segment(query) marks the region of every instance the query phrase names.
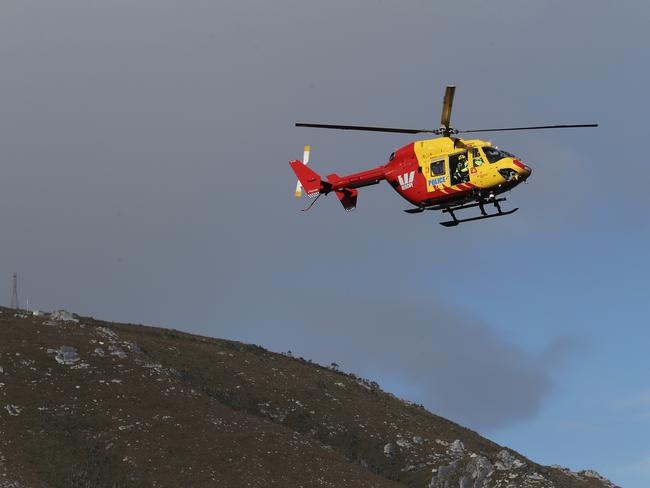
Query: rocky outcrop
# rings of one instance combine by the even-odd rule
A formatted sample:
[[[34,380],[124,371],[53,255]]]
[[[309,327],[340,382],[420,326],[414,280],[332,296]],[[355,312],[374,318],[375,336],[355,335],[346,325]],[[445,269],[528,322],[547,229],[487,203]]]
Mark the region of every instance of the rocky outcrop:
[[[575,472],[563,466],[557,465],[553,465],[552,468],[559,470],[563,472],[571,477],[576,480],[583,481],[596,480],[600,484],[608,488],[620,488],[597,472],[593,470],[584,470]]]
[[[397,488],[613,488],[612,484],[590,470],[574,473],[566,469],[541,466],[462,427],[430,413],[422,407],[383,392],[376,383],[298,358],[272,353],[256,346],[195,336],[171,330],[101,322],[60,313],[48,317],[20,316],[0,310],[0,488],[19,486],[297,486]]]
[[[458,470],[459,461],[454,461],[448,465],[444,465],[433,469],[433,476],[428,488],[451,488],[458,477],[457,469]]]
[[[486,482],[493,473],[494,472],[494,468],[491,462],[484,456],[475,456],[466,465],[464,474],[460,480],[459,488],[481,488],[486,486]]]
[[[502,449],[494,455],[489,455],[485,453],[475,453],[465,448],[464,444],[459,440],[449,443],[437,439],[436,444],[447,447],[444,457],[450,461],[432,469],[432,478],[427,488],[552,488],[570,486],[577,482],[590,486],[589,480],[597,480],[599,486],[604,486],[610,488],[617,488],[614,484],[594,471],[573,472],[560,466],[553,466],[553,469],[558,470],[569,476],[572,481],[570,485],[566,485],[566,479],[558,484],[554,481],[555,477],[546,468],[530,465],[507,449]]]
[[[525,466],[525,463],[514,456],[508,451],[504,449],[500,451],[497,455],[497,459],[495,463],[495,468],[500,471],[506,471],[520,468]]]
[[[58,350],[54,351],[56,354],[55,359],[59,364],[66,365],[72,365],[79,361],[80,359],[79,355],[76,348],[68,346],[63,346]]]
[[[65,322],[72,322],[77,323],[80,321],[74,317],[72,313],[65,310],[56,310],[50,314],[50,319],[54,321]]]

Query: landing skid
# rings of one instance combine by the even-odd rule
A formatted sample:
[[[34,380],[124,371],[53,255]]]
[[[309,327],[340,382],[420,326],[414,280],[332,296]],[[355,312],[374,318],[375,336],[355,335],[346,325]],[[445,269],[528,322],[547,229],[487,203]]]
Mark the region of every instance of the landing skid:
[[[413,214],[423,212],[426,210],[439,210],[445,213],[449,213],[452,218],[452,221],[441,222],[440,224],[446,227],[454,227],[461,223],[509,215],[517,211],[518,208],[508,211],[501,210],[500,202],[506,201],[506,198],[493,198],[481,200],[476,203],[463,204],[455,206],[446,206],[441,204],[425,207],[418,207],[405,210],[405,212]],[[482,215],[474,217],[461,219],[457,218],[454,212],[475,207],[479,207]],[[485,210],[485,205],[492,204],[497,209],[497,213],[493,214],[488,214]]]
[[[452,227],[464,222],[468,222],[509,215],[517,211],[518,208],[505,212],[501,210],[500,202],[505,201],[505,198],[494,198],[489,200],[482,200],[474,204],[463,205],[456,207],[449,207],[442,209],[442,213],[449,213],[453,220],[444,222],[440,222],[440,224],[446,227]],[[458,210],[476,207],[479,206],[482,215],[463,219],[459,219],[455,216],[454,212]],[[497,210],[497,214],[487,214],[485,210],[485,204],[493,204]]]
[[[463,219],[457,219],[453,213],[449,212],[454,220],[449,221],[441,222],[440,221],[440,225],[447,227],[452,227],[456,226],[461,223],[480,220],[509,215],[517,211],[518,207],[514,209],[509,211],[502,211],[495,214],[489,214]]]

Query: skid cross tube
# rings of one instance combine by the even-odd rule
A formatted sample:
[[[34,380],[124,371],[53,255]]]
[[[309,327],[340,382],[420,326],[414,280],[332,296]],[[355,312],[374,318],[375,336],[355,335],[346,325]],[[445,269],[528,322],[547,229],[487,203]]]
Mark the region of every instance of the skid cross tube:
[[[453,206],[443,207],[439,206],[431,207],[427,207],[426,210],[440,210],[444,213],[450,213],[454,211],[472,208],[477,207],[482,207],[486,204],[493,203],[497,209],[500,209],[498,202],[506,201],[505,197],[502,198],[486,200],[483,200],[476,203],[457,206]]]
[[[458,219],[452,214],[451,214],[454,220],[439,223],[446,227],[451,227],[456,226],[461,223],[474,221],[492,218],[506,216],[515,212],[519,209],[518,208],[508,211],[504,211],[494,214],[489,214],[463,219]]]
[[[505,201],[507,199],[502,197],[503,198],[493,198],[486,200],[481,199],[476,203],[444,208],[441,209],[442,213],[447,213],[452,217],[452,221],[440,222],[440,224],[446,227],[452,227],[464,222],[468,222],[509,215],[517,211],[518,208],[508,211],[503,211],[499,202]],[[462,219],[457,218],[454,211],[465,209],[479,207],[481,214],[480,216],[473,217]],[[488,214],[485,210],[484,205],[492,203],[497,210],[497,214]],[[427,208],[432,210],[434,208]]]

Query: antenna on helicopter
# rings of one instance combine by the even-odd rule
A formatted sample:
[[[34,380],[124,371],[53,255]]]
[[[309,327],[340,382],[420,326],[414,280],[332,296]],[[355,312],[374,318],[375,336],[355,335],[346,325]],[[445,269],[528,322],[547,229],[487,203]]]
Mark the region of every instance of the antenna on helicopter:
[[[300,210],[304,212],[311,210],[311,209],[316,203],[320,197],[323,193],[319,193],[312,201],[309,205],[309,206],[303,209]]]

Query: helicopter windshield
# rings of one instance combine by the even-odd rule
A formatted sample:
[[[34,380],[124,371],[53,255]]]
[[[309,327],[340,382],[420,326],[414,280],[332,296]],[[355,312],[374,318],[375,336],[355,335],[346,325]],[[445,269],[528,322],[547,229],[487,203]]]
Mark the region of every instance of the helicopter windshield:
[[[495,163],[503,158],[510,157],[514,158],[514,155],[502,150],[492,147],[487,146],[482,148],[484,153],[486,157],[490,163]]]

